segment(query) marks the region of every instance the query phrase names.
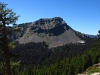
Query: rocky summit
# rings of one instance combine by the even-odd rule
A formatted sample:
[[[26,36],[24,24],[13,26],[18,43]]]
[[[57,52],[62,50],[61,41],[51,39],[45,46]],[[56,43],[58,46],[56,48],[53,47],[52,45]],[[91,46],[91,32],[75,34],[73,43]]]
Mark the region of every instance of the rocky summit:
[[[34,22],[20,24],[15,27],[20,27],[23,29],[18,33],[13,33],[13,35],[9,35],[10,38],[14,40],[19,41],[20,44],[24,43],[35,42],[43,42],[43,41],[47,43],[49,46],[50,47],[54,47],[61,46],[65,44],[72,43],[79,43],[77,42],[82,40],[76,35],[76,31],[74,30],[68,25],[67,24],[61,17],[55,17],[53,18],[42,18]]]

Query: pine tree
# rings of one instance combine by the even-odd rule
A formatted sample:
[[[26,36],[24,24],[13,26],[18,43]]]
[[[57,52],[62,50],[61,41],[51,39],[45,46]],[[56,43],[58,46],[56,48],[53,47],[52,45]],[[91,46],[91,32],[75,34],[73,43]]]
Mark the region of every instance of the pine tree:
[[[7,4],[0,2],[0,51],[3,52],[4,56],[5,54],[5,60],[7,72],[7,75],[12,75],[11,67],[10,62],[10,55],[15,55],[9,52],[11,51],[9,51],[11,46],[11,44],[9,48],[9,41],[7,37],[8,34],[12,32],[12,30],[16,30],[15,31],[19,29],[12,29],[9,25],[13,24],[12,25],[14,26],[16,22],[16,19],[17,21],[19,16],[15,16],[17,15],[11,10],[13,9],[10,9],[6,8]]]

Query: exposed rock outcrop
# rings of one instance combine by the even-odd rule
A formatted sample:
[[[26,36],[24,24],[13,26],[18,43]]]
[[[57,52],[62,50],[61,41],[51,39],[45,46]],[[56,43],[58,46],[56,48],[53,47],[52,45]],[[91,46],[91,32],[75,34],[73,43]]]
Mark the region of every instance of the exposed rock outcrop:
[[[10,38],[15,39],[21,43],[36,42],[41,42],[45,41],[49,46],[50,47],[54,47],[63,45],[69,43],[79,43],[77,42],[82,40],[76,35],[75,29],[74,31],[68,24],[67,26],[67,23],[60,17],[56,17],[52,18],[42,18],[34,22],[26,23],[21,24],[16,27],[22,27],[22,28],[21,32],[17,33],[13,33],[12,37],[11,35]]]

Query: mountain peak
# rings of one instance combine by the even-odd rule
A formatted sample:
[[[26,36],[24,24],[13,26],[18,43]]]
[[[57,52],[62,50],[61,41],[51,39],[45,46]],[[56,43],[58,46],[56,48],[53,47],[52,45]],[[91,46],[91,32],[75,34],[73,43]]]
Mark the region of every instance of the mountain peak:
[[[51,18],[42,18],[34,22],[21,24],[20,26],[18,25],[19,28],[21,25],[22,29],[21,32],[17,33],[18,34],[14,33],[13,32],[13,36],[9,36],[10,38],[13,37],[12,38],[17,40],[17,42],[18,40],[20,44],[21,43],[36,42],[43,42],[43,41],[47,43],[49,46],[50,47],[54,47],[63,45],[69,43],[79,43],[77,42],[82,40],[76,35],[76,34],[74,30],[68,25],[67,24],[61,17],[55,17]]]
[[[71,27],[66,24],[68,23],[64,23],[66,22],[60,17],[56,17],[52,18],[42,18],[34,22],[33,21],[33,25],[32,23],[29,29],[30,30],[35,32],[36,33],[43,33],[51,35],[52,34],[57,36],[63,33],[67,30],[71,28]],[[58,31],[60,32],[57,32]]]
[[[55,17],[51,18],[42,18],[37,21],[42,20],[52,20],[50,21],[55,20],[64,20],[60,17]]]
[[[56,24],[60,23],[65,23],[65,21],[60,17],[56,17],[52,18],[42,18],[34,22],[34,25],[37,25],[42,26],[40,25],[44,26],[42,25],[46,26],[50,26],[49,25],[54,27]],[[62,24],[60,24],[60,25],[61,25]]]

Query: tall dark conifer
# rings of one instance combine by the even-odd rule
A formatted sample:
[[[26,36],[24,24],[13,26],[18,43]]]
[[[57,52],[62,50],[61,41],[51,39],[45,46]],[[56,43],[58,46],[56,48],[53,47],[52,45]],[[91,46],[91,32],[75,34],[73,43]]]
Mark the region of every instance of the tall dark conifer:
[[[7,71],[7,75],[12,75],[11,67],[10,62],[10,54],[13,54],[9,52],[10,48],[9,47],[9,41],[7,37],[8,34],[12,32],[12,28],[8,26],[12,24],[13,25],[15,25],[15,23],[18,18],[18,16],[16,16],[16,14],[11,10],[13,9],[6,8],[7,4],[0,2],[0,51],[3,52],[4,56],[5,54],[5,60]],[[17,30],[17,29],[16,28],[16,30]]]

